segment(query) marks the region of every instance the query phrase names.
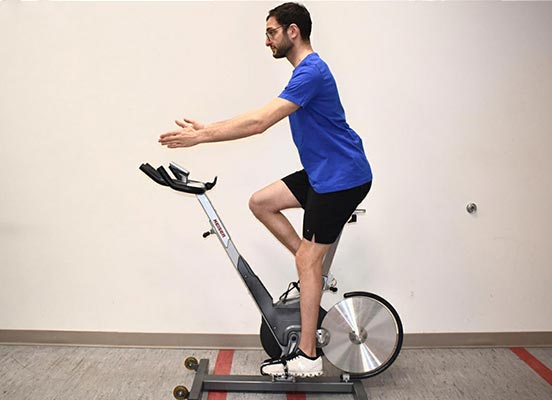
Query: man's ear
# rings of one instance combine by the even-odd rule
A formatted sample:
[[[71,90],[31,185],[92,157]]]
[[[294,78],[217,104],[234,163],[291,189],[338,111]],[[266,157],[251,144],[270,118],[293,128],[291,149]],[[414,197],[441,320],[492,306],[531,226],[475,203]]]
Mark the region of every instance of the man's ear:
[[[299,35],[301,35],[299,27],[295,24],[293,22],[288,28],[288,33],[292,39],[294,39],[301,36]]]

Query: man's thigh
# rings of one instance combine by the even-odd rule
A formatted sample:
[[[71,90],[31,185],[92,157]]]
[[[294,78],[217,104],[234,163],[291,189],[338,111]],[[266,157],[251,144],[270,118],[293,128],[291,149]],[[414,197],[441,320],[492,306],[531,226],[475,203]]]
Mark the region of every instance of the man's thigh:
[[[302,206],[293,194],[283,181],[279,180],[256,192],[253,196],[256,202],[271,211],[279,211],[294,208],[299,208]]]

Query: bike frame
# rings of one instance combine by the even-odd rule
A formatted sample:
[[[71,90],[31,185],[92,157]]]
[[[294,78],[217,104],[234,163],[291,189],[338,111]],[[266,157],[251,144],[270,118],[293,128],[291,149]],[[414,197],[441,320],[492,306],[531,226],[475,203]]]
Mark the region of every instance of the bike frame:
[[[279,346],[283,355],[291,353],[299,343],[301,331],[300,301],[282,301],[275,304],[272,297],[262,282],[239,252],[233,242],[229,233],[206,193],[210,189],[216,184],[216,179],[211,183],[189,180],[189,171],[171,162],[169,168],[177,179],[171,178],[163,167],[155,169],[148,164],[142,164],[140,169],[158,184],[168,186],[175,190],[195,195],[209,220],[212,229],[204,234],[205,238],[213,233],[216,235],[254,300],[265,322]],[[323,262],[323,290],[336,290],[335,281],[329,272],[341,235],[331,246]],[[364,212],[358,209],[352,217],[352,221],[355,221],[357,212]],[[321,309],[320,318],[326,313]]]
[[[283,353],[288,354],[298,345],[300,336],[301,326],[299,302],[288,304],[274,304],[273,298],[262,282],[239,252],[233,242],[229,233],[217,212],[206,194],[196,194],[197,198],[209,220],[211,227],[209,234],[216,234],[226,253],[245,284],[258,307],[264,320],[279,344]],[[327,276],[339,240],[335,241],[327,254],[331,255],[325,261],[324,269]]]

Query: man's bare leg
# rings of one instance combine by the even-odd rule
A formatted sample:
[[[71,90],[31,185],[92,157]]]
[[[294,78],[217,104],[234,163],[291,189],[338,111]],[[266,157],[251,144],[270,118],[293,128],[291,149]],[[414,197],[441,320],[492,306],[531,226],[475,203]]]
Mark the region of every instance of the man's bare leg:
[[[322,266],[324,257],[331,245],[320,244],[303,239],[299,248],[296,254],[296,262],[299,279],[301,283],[301,298],[300,302],[301,320],[301,337],[299,347],[305,354],[311,357],[316,357],[316,333],[318,322],[318,317],[322,291]]]
[[[304,353],[313,358],[316,354],[316,334],[322,289],[322,266],[324,257],[331,245],[320,244],[300,238],[289,221],[281,212],[282,210],[301,207],[296,198],[282,181],[278,181],[254,193],[249,202],[250,208],[254,214],[284,246],[290,250],[295,256],[298,274],[301,285],[301,299],[300,303],[301,315],[301,338],[299,346]]]
[[[295,255],[301,243],[301,239],[287,218],[282,214],[282,210],[293,208],[298,208],[302,207],[283,181],[277,181],[272,184],[264,188],[253,194],[249,202],[249,206],[252,212],[285,247],[294,255]]]

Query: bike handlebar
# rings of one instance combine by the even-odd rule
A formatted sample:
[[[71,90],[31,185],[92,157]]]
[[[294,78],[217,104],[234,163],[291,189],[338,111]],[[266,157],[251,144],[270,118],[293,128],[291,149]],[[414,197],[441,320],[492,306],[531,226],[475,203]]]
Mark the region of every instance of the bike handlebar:
[[[168,186],[168,185],[157,171],[157,170],[152,167],[149,163],[145,163],[140,166],[140,170],[150,177],[153,180],[157,183],[164,186]]]
[[[168,167],[177,179],[170,178],[171,177],[163,166],[161,166],[156,169],[152,167],[148,162],[140,166],[140,170],[157,183],[164,186],[168,186],[174,190],[191,194],[197,194],[195,195],[203,194],[208,190],[212,189],[216,184],[217,180],[216,176],[213,182],[203,182],[191,180],[188,179],[189,172],[173,163]]]

